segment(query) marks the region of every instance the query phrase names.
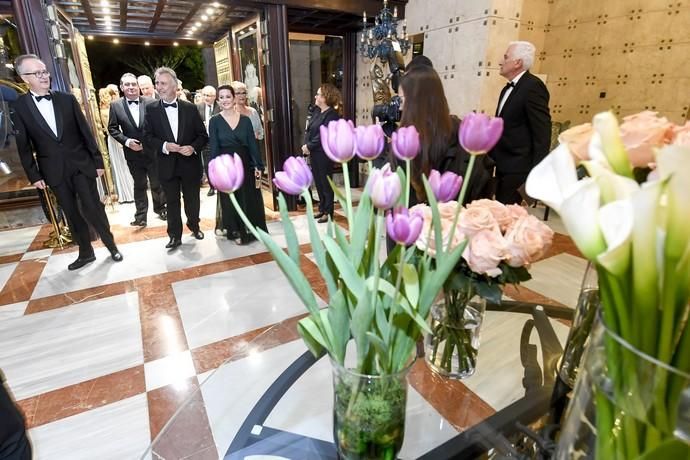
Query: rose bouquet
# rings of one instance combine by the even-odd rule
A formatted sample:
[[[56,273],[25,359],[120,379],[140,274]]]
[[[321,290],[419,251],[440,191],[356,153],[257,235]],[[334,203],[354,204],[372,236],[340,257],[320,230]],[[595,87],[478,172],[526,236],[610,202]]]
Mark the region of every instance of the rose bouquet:
[[[530,172],[526,185],[528,195],[544,202],[559,213],[567,230],[582,253],[597,268],[602,311],[600,321],[593,334],[583,373],[579,373],[559,456],[566,459],[587,445],[568,429],[589,416],[584,399],[592,394],[594,420],[588,420],[585,431],[595,430],[594,454],[601,459],[621,459],[690,458],[690,430],[687,415],[690,402],[690,245],[690,150],[687,143],[689,125],[675,127],[652,114],[645,113],[626,119],[621,127],[610,112],[594,116],[591,132],[578,143],[568,138]],[[578,180],[575,158],[588,158],[582,162],[589,176]],[[639,166],[656,169],[646,177],[640,173]]]

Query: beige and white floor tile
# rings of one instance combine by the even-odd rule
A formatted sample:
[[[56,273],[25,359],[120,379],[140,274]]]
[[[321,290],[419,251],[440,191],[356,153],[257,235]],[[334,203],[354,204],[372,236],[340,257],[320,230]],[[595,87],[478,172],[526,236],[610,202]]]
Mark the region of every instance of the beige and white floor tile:
[[[52,247],[48,249],[44,249],[26,252],[21,259],[22,261],[27,260],[31,260],[45,258],[49,257],[53,251]]]
[[[196,374],[190,351],[188,350],[183,352],[179,352],[160,359],[145,363],[145,368],[146,390],[149,391],[171,384],[177,384],[185,381]]]
[[[8,263],[0,265],[0,292],[3,289],[8,280],[9,280],[18,264],[16,263]]]
[[[530,272],[532,279],[522,284],[529,289],[543,295],[556,300],[566,306],[573,308],[575,307],[579,295],[580,287],[587,263],[585,259],[566,253],[562,253],[537,262],[530,267]]]
[[[0,246],[0,256],[22,253],[25,252],[33,241],[40,229],[40,226],[33,226],[24,228],[2,231],[0,235],[2,242]]]
[[[25,312],[29,302],[25,301],[23,302],[19,302],[12,304],[4,305],[0,306],[0,321],[23,316]]]

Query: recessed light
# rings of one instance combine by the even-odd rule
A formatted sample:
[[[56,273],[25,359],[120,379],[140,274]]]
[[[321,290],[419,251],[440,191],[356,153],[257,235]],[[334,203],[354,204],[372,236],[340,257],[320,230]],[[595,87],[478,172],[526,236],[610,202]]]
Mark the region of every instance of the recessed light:
[[[201,45],[204,43],[200,40],[198,40],[197,43],[197,45]]]
[[[111,12],[109,7],[104,7],[102,12],[105,14],[110,14]]]
[[[111,17],[109,16],[104,16],[105,23],[106,22],[111,22]]]
[[[101,0],[100,5],[106,7],[108,6],[108,1],[106,0]]]
[[[208,16],[204,14],[204,15],[201,16],[201,18],[203,21],[207,21],[208,20]]]
[[[195,26],[197,27],[201,27],[202,23],[201,25],[201,22],[197,21],[196,23],[195,21]]]
[[[93,40],[94,38],[94,36],[92,35],[88,35],[87,38],[89,40]]]
[[[149,46],[150,44],[150,42],[149,41],[145,41],[144,44],[145,46]]]
[[[219,2],[213,2],[213,7],[218,8],[219,8],[220,5]]]
[[[113,42],[114,44],[118,44],[119,43],[119,39],[115,38],[114,37]]]
[[[206,12],[208,15],[212,15],[214,12],[213,8],[207,8]]]
[[[173,46],[179,46],[179,44],[176,40],[174,43],[173,41]]]

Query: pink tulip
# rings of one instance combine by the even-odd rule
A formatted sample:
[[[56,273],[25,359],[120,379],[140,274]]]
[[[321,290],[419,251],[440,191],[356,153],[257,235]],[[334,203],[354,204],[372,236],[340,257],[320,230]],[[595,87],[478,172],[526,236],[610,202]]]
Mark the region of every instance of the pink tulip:
[[[462,121],[459,131],[458,138],[460,143],[465,150],[474,155],[484,154],[491,150],[499,140],[503,131],[503,120],[498,117],[490,117],[484,114],[478,113],[468,113]]]
[[[391,143],[394,155],[401,160],[410,160],[416,157],[420,149],[420,142],[418,130],[413,125],[409,126],[400,128],[392,134]]]
[[[420,210],[414,211],[411,214],[407,208],[399,208],[392,212],[388,212],[386,219],[386,226],[389,237],[396,242],[408,246],[414,244],[419,236],[422,229],[424,220],[423,215]]]
[[[325,153],[333,162],[344,163],[350,160],[355,155],[355,129],[353,123],[349,120],[340,119],[331,121],[326,128],[323,124],[320,128],[321,143]]]
[[[437,201],[441,202],[445,202],[457,199],[458,194],[463,181],[462,177],[450,171],[447,171],[441,174],[436,170],[432,170],[429,175],[428,181],[430,186]]]
[[[312,183],[313,177],[311,170],[302,157],[289,157],[285,162],[283,166],[283,171],[276,172],[273,182],[279,189],[288,194],[293,195],[298,195],[307,190]]]
[[[356,154],[361,158],[365,160],[372,160],[378,157],[383,150],[385,143],[385,136],[383,130],[380,125],[376,124],[366,126],[359,126],[355,128],[356,142]]]
[[[236,152],[232,156],[228,154],[223,154],[211,160],[208,165],[208,173],[209,179],[214,188],[220,191],[230,193],[234,192],[242,186],[244,179],[244,166],[240,157]]]
[[[380,169],[376,168],[373,169],[367,183],[366,188],[375,207],[379,209],[388,209],[393,207],[400,197],[402,188],[399,176],[391,171],[389,164]]]

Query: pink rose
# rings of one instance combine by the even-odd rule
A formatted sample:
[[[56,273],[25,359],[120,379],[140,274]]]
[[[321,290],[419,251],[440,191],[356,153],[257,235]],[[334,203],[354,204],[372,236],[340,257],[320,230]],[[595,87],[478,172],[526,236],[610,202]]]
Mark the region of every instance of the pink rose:
[[[534,216],[529,215],[521,218],[513,225],[505,237],[507,244],[507,250],[509,254],[508,264],[512,267],[528,266],[532,263],[542,258],[551,245],[554,233],[549,227]]]
[[[589,160],[589,145],[593,132],[593,127],[591,123],[584,123],[584,124],[573,127],[559,134],[558,139],[560,143],[567,145],[571,153],[575,158],[577,162]]]
[[[673,141],[673,145],[688,146],[690,147],[690,120],[682,126],[676,126],[673,130],[673,134],[674,136]]]
[[[476,206],[472,207],[468,207],[461,212],[459,220],[459,226],[462,232],[469,237],[471,237],[482,230],[500,231],[499,225],[490,209],[488,207],[480,206]]]
[[[443,245],[445,250],[451,237],[452,239],[450,246],[451,250],[455,248],[465,240],[465,236],[460,230],[458,224],[452,233],[451,229],[455,215],[455,208],[458,202],[448,202],[439,204],[439,210]],[[433,220],[431,208],[427,205],[419,204],[410,208],[410,214],[415,213],[419,213],[423,218],[423,226],[420,234],[415,245],[421,250],[427,252],[432,256],[436,255],[435,233],[432,227]]]
[[[457,208],[458,204],[457,201],[447,201],[449,202],[438,203],[438,208],[441,220],[448,220],[452,221],[455,217],[455,213],[457,212]]]
[[[512,223],[514,223],[522,217],[525,217],[529,215],[526,209],[519,205],[515,204],[506,205],[507,210],[512,220]]]
[[[508,255],[507,248],[507,243],[496,227],[494,230],[484,229],[479,231],[470,238],[468,245],[463,253],[463,257],[472,271],[481,275],[485,274],[491,277],[496,277],[500,275],[502,270],[497,267]]]
[[[621,139],[626,148],[633,167],[646,167],[655,161],[654,153],[654,149],[669,143],[672,140],[674,124],[664,117],[658,117],[656,112],[648,111],[644,111],[637,114],[631,115],[623,118],[623,122],[620,126]]]
[[[480,199],[472,202],[467,205],[467,209],[478,206],[487,208],[492,214],[499,226],[502,232],[506,230],[513,221],[513,220],[506,206],[499,202],[494,200],[484,199]]]

